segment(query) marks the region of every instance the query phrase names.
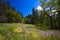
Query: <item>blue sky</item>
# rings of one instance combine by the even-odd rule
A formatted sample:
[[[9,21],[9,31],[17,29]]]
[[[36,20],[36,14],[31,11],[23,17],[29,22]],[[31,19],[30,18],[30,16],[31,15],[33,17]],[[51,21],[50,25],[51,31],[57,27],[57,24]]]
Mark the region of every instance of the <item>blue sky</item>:
[[[35,8],[40,5],[40,0],[6,0],[4,1],[9,1],[11,6],[13,7],[18,11],[23,13],[23,16],[27,16],[28,14],[32,13],[32,8],[34,7]]]

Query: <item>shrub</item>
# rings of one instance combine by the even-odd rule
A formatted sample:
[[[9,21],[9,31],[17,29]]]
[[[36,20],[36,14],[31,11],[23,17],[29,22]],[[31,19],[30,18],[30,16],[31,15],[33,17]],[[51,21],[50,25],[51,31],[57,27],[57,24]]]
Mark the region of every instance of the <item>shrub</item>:
[[[47,29],[48,27],[46,25],[40,24],[35,24],[36,28],[41,29]]]

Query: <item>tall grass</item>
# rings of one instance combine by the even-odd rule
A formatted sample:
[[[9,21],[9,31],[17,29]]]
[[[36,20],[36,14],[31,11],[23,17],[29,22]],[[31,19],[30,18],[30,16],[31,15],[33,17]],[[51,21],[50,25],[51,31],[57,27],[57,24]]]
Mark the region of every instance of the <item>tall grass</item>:
[[[49,35],[49,36],[43,36],[40,34],[39,30],[36,29],[35,28],[29,28],[29,27],[28,28],[24,28],[21,25],[20,26],[17,26],[17,25],[13,24],[12,25],[9,24],[9,25],[2,25],[0,24],[0,40],[60,40],[60,38],[54,35]],[[25,26],[24,24],[23,26]],[[20,27],[21,26],[21,27]]]

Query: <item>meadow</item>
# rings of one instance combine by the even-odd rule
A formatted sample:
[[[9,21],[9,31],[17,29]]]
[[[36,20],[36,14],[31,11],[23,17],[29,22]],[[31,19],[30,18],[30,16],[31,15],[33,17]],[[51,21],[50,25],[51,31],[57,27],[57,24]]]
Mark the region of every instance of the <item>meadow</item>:
[[[26,24],[16,23],[0,23],[0,40],[60,40],[60,30],[49,30],[47,29],[48,30],[43,30],[37,29],[34,25],[30,24]]]

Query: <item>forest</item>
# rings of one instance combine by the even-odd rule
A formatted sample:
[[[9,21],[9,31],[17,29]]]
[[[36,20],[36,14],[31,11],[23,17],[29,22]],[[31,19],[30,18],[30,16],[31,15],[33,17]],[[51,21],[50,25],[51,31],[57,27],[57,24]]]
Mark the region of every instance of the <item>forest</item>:
[[[27,15],[29,16],[23,17],[23,14],[17,11],[12,7],[10,6],[9,2],[5,2],[1,0],[0,1],[0,23],[20,23],[33,24],[39,27],[40,26],[43,28],[58,29],[60,29],[60,1],[56,0],[57,1],[53,0],[48,2],[45,1],[47,0],[43,1],[45,0],[41,0],[41,4],[43,5],[41,5],[43,8],[42,12],[41,10],[39,14],[36,8],[35,10],[34,6],[32,9],[32,14]],[[47,10],[45,9],[50,8]],[[57,11],[57,15],[56,13]],[[55,12],[52,12],[53,11]]]

